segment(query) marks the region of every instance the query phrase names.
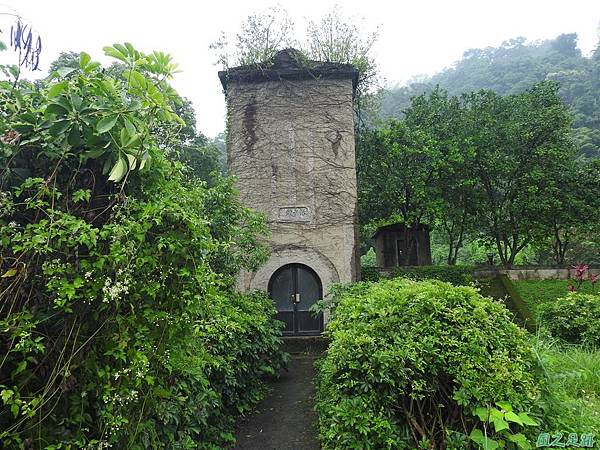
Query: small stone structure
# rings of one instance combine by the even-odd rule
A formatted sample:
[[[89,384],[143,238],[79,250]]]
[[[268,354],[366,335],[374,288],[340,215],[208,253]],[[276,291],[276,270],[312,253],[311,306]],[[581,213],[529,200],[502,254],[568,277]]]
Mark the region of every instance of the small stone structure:
[[[430,243],[429,229],[425,224],[416,229],[406,227],[402,224],[392,224],[378,228],[372,238],[375,240],[376,263],[379,268],[388,268],[402,266],[408,266],[431,265],[432,261]]]
[[[242,292],[256,289],[267,290],[277,270],[287,265],[307,265],[318,277],[324,294],[331,283],[356,281],[359,277],[357,234],[357,204],[353,98],[359,73],[350,65],[304,61],[294,49],[287,49],[276,54],[272,64],[265,68],[239,67],[218,73],[226,95],[228,113],[227,128],[229,173],[233,176],[243,204],[265,214],[271,234],[268,239],[271,255],[268,261],[254,273],[240,273],[237,286]]]

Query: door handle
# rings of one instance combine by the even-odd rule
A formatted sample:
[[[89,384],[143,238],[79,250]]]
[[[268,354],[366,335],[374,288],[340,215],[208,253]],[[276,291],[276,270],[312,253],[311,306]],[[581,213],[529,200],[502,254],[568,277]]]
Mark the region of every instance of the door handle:
[[[296,304],[300,303],[300,295],[301,294],[298,293],[294,294],[294,298],[293,302]]]

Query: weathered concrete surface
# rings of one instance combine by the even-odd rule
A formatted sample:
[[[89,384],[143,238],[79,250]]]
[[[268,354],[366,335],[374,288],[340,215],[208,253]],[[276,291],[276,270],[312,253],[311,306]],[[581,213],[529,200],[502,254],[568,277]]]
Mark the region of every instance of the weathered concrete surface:
[[[315,424],[316,418],[313,407],[313,401],[314,389],[313,384],[315,355],[302,356],[296,355],[292,357],[287,373],[272,384],[273,390],[271,395],[262,402],[254,413],[239,423],[236,433],[236,450],[319,450],[319,446]]]
[[[227,83],[229,172],[236,178],[235,186],[239,190],[242,203],[266,215],[271,233],[268,243],[272,251],[271,260],[256,273],[244,273],[239,277],[238,286],[241,290],[266,289],[271,276],[280,266],[291,263],[301,263],[309,266],[320,276],[325,293],[330,283],[355,281],[358,275],[355,148],[354,141],[353,82],[351,78],[300,79],[282,79],[275,81],[242,81],[233,79]]]

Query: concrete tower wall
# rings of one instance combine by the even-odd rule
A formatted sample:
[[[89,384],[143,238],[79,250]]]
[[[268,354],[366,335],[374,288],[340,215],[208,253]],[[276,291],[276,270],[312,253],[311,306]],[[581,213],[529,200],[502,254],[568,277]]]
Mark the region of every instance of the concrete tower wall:
[[[291,263],[303,263],[315,270],[321,279],[325,293],[330,283],[355,281],[358,276],[357,246],[356,179],[353,113],[353,81],[350,77],[328,78],[316,78],[250,81],[242,80],[230,80],[227,84],[229,171],[235,177],[242,203],[265,214],[271,231],[268,243],[272,252],[269,261],[255,273],[240,274],[238,286],[241,290],[266,289],[271,276],[280,266]]]

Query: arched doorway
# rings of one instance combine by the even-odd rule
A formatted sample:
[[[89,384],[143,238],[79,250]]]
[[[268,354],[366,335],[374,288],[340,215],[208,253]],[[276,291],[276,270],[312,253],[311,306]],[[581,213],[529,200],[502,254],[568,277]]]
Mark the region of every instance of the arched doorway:
[[[284,331],[284,335],[313,335],[320,334],[323,330],[323,318],[321,313],[317,317],[308,309],[322,297],[322,285],[319,277],[314,270],[304,264],[289,264],[281,267],[273,274],[269,281],[268,290],[270,296],[274,301],[278,312],[276,318],[286,324]]]

